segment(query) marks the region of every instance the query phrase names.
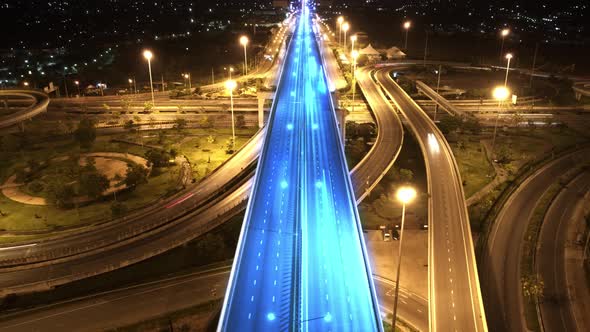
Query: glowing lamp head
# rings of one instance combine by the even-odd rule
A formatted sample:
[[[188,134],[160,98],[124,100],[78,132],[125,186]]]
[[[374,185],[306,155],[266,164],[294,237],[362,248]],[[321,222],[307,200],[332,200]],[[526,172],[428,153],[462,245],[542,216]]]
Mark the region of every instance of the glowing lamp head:
[[[25,87],[29,86],[29,83],[27,82],[22,83],[25,85],[23,86],[27,86]]]
[[[497,86],[493,91],[493,97],[497,100],[502,101],[508,99],[510,93],[509,89],[503,86]]]
[[[153,53],[149,50],[145,50],[143,53],[144,58],[148,60],[151,60],[153,56]]]
[[[133,81],[130,77],[128,80],[128,81],[130,84],[134,82]]]
[[[405,30],[406,28],[406,30],[409,29],[411,27],[411,23],[410,21],[406,21],[403,26]]]
[[[351,54],[352,57],[355,61],[359,56],[359,52],[357,50],[353,50]]]
[[[227,80],[225,84],[226,88],[230,91],[233,91],[237,86],[237,85],[236,81],[232,80]]]
[[[188,79],[190,75],[188,74],[183,74],[183,77],[186,79]]]
[[[79,85],[79,81],[74,81],[75,85]]]
[[[239,41],[241,45],[246,46],[249,42],[249,40],[247,36],[241,36]]]
[[[350,38],[352,42],[356,42],[357,40],[357,35],[354,35],[350,37]]]
[[[347,22],[345,22],[342,26],[342,30],[346,32],[350,29],[350,24]]]
[[[337,23],[340,25],[342,25],[344,21],[344,20],[343,16],[339,16],[337,19]]]
[[[510,30],[508,29],[505,29],[501,30],[501,36],[504,37],[505,37],[510,34]]]
[[[398,189],[396,193],[396,197],[401,203],[406,204],[407,204],[414,200],[417,194],[415,189],[411,187],[402,187]]]
[[[505,57],[508,61],[509,60],[513,58],[513,55],[511,53],[508,53],[508,55],[507,53]]]

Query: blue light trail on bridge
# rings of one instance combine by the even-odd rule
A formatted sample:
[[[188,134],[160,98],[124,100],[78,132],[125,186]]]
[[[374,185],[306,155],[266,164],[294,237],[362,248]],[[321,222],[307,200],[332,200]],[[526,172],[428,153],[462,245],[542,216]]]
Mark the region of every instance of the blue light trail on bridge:
[[[309,9],[303,4],[294,37],[289,45],[288,54],[276,95],[250,201],[247,209],[218,328],[221,331],[382,331],[382,325],[352,188],[323,68],[315,35],[312,30]]]

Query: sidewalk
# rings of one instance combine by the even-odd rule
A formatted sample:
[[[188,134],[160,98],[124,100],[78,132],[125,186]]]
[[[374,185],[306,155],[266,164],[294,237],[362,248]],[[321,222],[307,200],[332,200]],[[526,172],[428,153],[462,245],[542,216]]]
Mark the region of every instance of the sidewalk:
[[[578,331],[590,331],[590,293],[590,289],[582,264],[583,246],[575,244],[577,234],[584,231],[584,216],[590,213],[590,193],[587,193],[583,202],[578,208],[567,230],[567,245],[565,249],[565,260],[566,282],[573,314]]]

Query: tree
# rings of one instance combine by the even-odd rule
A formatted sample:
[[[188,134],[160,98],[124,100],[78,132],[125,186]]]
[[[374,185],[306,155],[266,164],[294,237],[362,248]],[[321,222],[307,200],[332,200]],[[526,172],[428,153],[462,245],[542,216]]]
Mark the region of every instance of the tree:
[[[444,135],[455,132],[456,131],[461,127],[462,123],[462,122],[458,117],[450,116],[446,116],[442,118],[438,124],[438,126],[441,131]]]
[[[236,127],[239,128],[244,128],[246,125],[245,119],[244,115],[240,115],[242,114],[236,116]]]
[[[136,126],[133,120],[128,120],[124,122],[123,128],[129,131],[134,131]]]
[[[171,148],[168,153],[169,153],[170,157],[173,159],[177,157],[178,155],[178,151],[176,149],[172,148]]]
[[[358,126],[358,135],[362,137],[365,144],[368,144],[375,135],[375,126],[369,123],[363,123]]]
[[[142,165],[136,164],[129,164],[126,171],[126,175],[123,182],[126,186],[130,188],[134,188],[138,185],[142,184],[147,183],[148,169]]]
[[[74,136],[75,140],[79,143],[81,147],[86,148],[91,147],[96,138],[96,128],[95,123],[92,119],[85,118],[79,121],[78,128],[74,132]]]
[[[50,203],[62,208],[70,205],[74,197],[74,191],[72,187],[66,183],[65,179],[53,178],[53,180],[48,183],[47,190],[47,198]]]
[[[544,283],[542,279],[535,274],[530,274],[520,279],[524,296],[533,299],[543,295],[544,291]]]
[[[481,132],[481,125],[479,121],[477,119],[473,118],[474,119],[470,118],[463,123],[463,127],[465,131],[467,131],[474,135],[479,135]]]
[[[209,117],[207,116],[202,116],[199,122],[200,126],[204,128],[208,128],[212,126],[212,123]]]
[[[170,155],[164,151],[152,149],[148,151],[147,151],[145,155],[149,162],[155,167],[163,167],[168,165],[168,161],[170,160]]]
[[[411,182],[413,178],[413,173],[411,170],[402,168],[402,169],[399,170],[399,176],[401,181],[406,182]]]
[[[122,215],[126,213],[128,209],[126,205],[123,203],[116,201],[114,201],[111,205],[110,207],[112,216],[114,217]]]
[[[503,145],[497,150],[496,155],[496,159],[499,164],[507,164],[511,162],[512,160],[512,154],[510,150],[504,145]]]
[[[180,118],[176,118],[174,122],[174,129],[180,130],[185,128],[187,126],[187,122],[186,119]]]
[[[97,199],[109,188],[110,184],[109,180],[104,174],[97,172],[85,172],[80,175],[79,183],[79,187],[80,193],[89,197],[93,199]]]
[[[144,104],[144,112],[149,113],[151,113],[153,111],[154,105],[151,101],[146,101]]]

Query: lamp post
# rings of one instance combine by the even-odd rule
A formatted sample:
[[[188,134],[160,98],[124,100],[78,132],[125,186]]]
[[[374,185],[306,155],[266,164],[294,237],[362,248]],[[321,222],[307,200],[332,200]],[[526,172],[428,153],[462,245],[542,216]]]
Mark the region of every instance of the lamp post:
[[[405,214],[406,204],[410,203],[416,196],[416,192],[414,188],[410,187],[400,187],[396,193],[396,199],[402,203],[402,215],[400,233],[400,237],[398,255],[398,261],[396,283],[394,303],[393,311],[392,324],[392,329],[396,330],[395,329],[395,325],[397,314],[397,310],[400,279],[401,262],[402,254],[403,237],[405,218]]]
[[[506,28],[504,29],[502,29],[500,33],[501,35],[501,44],[500,57],[500,61],[502,60],[504,45],[505,39],[510,33],[510,29]]]
[[[350,24],[348,22],[344,22],[342,26],[342,30],[344,31],[344,47],[346,50],[347,46],[347,40],[346,38],[347,32],[350,28]]]
[[[498,111],[497,116],[495,122],[493,136],[492,146],[491,148],[493,154],[495,143],[497,130],[498,120],[499,122],[501,103],[507,99],[510,94],[510,92],[506,86],[497,86],[493,91],[493,97],[499,102],[498,107]]]
[[[356,71],[357,59],[359,55],[358,51],[357,50],[353,50],[351,56],[353,60],[352,74],[353,74],[353,83],[352,90],[353,88],[352,107],[352,112],[354,112],[355,102],[356,82]]]
[[[144,58],[147,59],[148,63],[149,74],[150,80],[150,85],[152,101],[152,107],[155,107],[155,102],[153,84],[152,74],[151,65],[151,60],[153,56],[153,53],[149,50],[145,50],[143,53]]]
[[[442,67],[440,64],[439,67],[437,71],[436,72],[438,75],[436,92],[438,96],[439,91],[441,75]],[[438,107],[438,103],[435,103],[435,110],[434,115],[433,122],[436,122],[436,118]]]
[[[351,41],[351,52],[354,52],[355,43],[357,40],[357,35],[355,34],[350,37]]]
[[[80,82],[77,80],[75,81],[74,82],[77,88],[78,94],[79,97],[81,95],[80,91],[80,87],[79,86]]]
[[[508,77],[509,72],[510,62],[513,57],[514,56],[510,53],[506,54],[507,63],[506,74],[505,78],[504,87],[508,86],[507,85]]]
[[[233,91],[237,86],[237,85],[236,81],[232,80],[227,80],[229,81],[226,81],[225,85],[229,92],[230,96],[230,106],[231,110],[232,126],[232,150],[234,149],[235,145],[235,130],[234,113],[233,92]]]
[[[129,78],[128,80],[130,91],[130,93],[133,93],[134,89],[133,88],[133,79]]]
[[[188,80],[189,86],[189,90],[192,91],[192,88],[191,77],[190,73],[185,73],[187,74],[183,74],[183,77]]]
[[[405,44],[404,48],[406,51],[407,52],[408,34],[409,30],[411,26],[411,22],[409,21],[405,21],[407,22],[404,22],[403,26],[405,30]]]
[[[341,44],[342,27],[343,21],[344,23],[344,18],[341,16],[340,15],[337,19],[338,27],[339,25],[339,30],[338,43]]]
[[[248,37],[244,36],[243,36],[241,37],[240,38],[240,43],[244,48],[244,75],[247,75],[247,46],[249,42],[249,41]]]

